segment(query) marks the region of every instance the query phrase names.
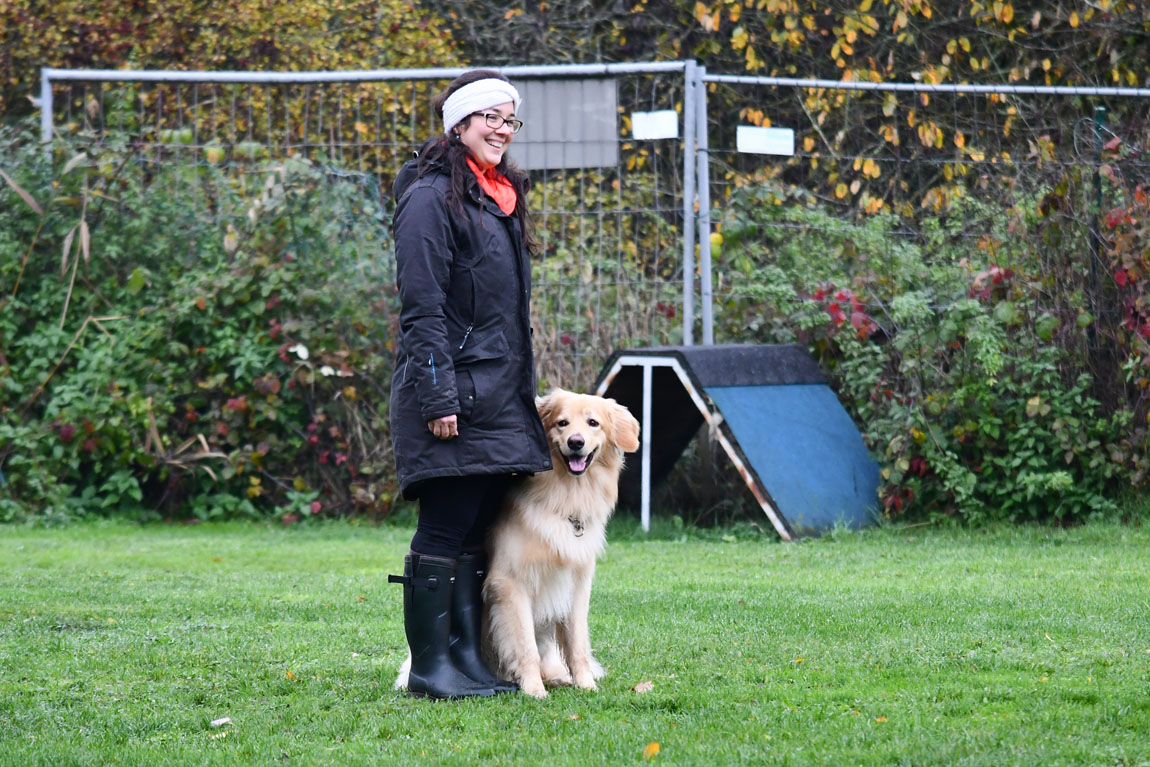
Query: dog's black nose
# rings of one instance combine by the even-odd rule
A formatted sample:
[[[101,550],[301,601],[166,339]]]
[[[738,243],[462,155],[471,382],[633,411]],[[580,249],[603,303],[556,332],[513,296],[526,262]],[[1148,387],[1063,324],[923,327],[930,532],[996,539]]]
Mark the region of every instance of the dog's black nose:
[[[571,450],[578,451],[584,447],[585,441],[583,437],[579,435],[570,436],[567,441],[568,446]]]

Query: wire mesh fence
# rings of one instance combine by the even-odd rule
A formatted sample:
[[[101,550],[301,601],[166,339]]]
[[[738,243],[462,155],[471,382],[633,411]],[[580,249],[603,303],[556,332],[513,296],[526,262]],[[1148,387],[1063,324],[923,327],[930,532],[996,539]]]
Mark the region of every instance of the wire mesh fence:
[[[937,313],[993,288],[1003,274],[1018,272],[1038,288],[1029,315],[1010,320],[1033,324],[1046,314],[1079,337],[1074,341],[1093,368],[1106,353],[1104,336],[1131,317],[1132,309],[1117,294],[1113,265],[1104,257],[1108,235],[1107,212],[1130,201],[1130,193],[1150,181],[1150,152],[1146,143],[1150,121],[1150,91],[1127,89],[1028,88],[811,82],[706,75],[711,192],[717,219],[732,209],[746,209],[748,189],[770,191],[756,200],[781,207],[757,233],[758,263],[778,264],[795,252],[824,251],[842,263],[871,261],[852,270],[870,286],[851,285],[853,306],[870,316],[891,315],[876,281],[892,277],[880,265],[897,263],[896,254],[909,250],[924,267],[965,267],[968,277],[961,290],[929,297]],[[763,307],[762,287],[744,278],[726,251],[715,266],[716,341],[759,342],[773,338],[769,326],[748,320],[747,307]],[[740,152],[739,126],[793,130],[793,150],[774,155]],[[814,274],[807,295],[821,296]]]
[[[614,348],[710,340],[732,342],[773,340],[753,313],[762,309],[762,289],[721,252],[713,270],[707,256],[711,223],[721,225],[749,188],[771,190],[762,200],[790,213],[776,217],[762,247],[833,251],[850,259],[862,229],[881,219],[881,236],[865,246],[891,253],[911,247],[925,265],[972,256],[971,263],[1004,264],[1023,247],[1036,259],[1029,268],[1045,272],[1047,311],[1065,318],[1087,310],[1097,318],[1121,323],[1129,312],[1108,292],[1113,277],[1098,257],[1105,238],[1103,216],[1127,190],[1147,181],[1150,90],[829,82],[702,74],[695,80],[693,61],[668,64],[505,68],[512,81],[556,87],[566,78],[591,77],[610,84],[613,116],[609,159],[585,163],[571,132],[532,139],[529,126],[547,116],[524,105],[527,127],[516,142],[525,149],[535,139],[553,160],[527,168],[534,183],[531,203],[543,249],[535,261],[533,308],[541,378],[548,384],[585,387]],[[241,215],[207,200],[197,175],[214,171],[252,180],[286,157],[305,157],[323,166],[335,181],[354,182],[392,208],[391,180],[424,139],[440,131],[429,102],[458,71],[414,70],[367,73],[334,73],[310,82],[287,72],[256,82],[251,75],[160,73],[136,80],[121,73],[51,73],[52,125],[55,131],[88,130],[129,137],[144,169],[161,163],[186,167],[188,203],[220,217]],[[781,127],[793,130],[793,152],[774,156],[740,151],[738,130],[749,127]],[[653,140],[633,138],[631,114],[678,109],[683,135]],[[370,278],[390,286],[394,277],[391,253],[380,253]],[[700,189],[693,180],[696,137],[710,183]],[[693,89],[706,90],[704,120],[691,121]],[[701,290],[695,288],[695,233],[699,236]],[[941,308],[964,297],[957,294],[932,297]],[[703,303],[702,322],[694,320],[694,301]],[[1081,343],[1097,345],[1092,328]],[[1019,225],[1031,213],[1042,221]],[[828,215],[803,216],[816,207]]]
[[[551,136],[531,133],[532,122],[547,117],[526,98],[521,115],[528,124],[509,151],[519,163],[535,142],[535,158],[526,169],[533,181],[531,205],[542,251],[534,259],[533,305],[539,373],[545,385],[588,386],[602,362],[616,346],[677,343],[682,339],[684,208],[684,139],[633,140],[629,116],[636,111],[675,109],[683,104],[685,88],[682,63],[646,66],[511,68],[502,70],[522,88],[545,77],[582,77],[608,89],[609,146],[588,163],[569,120],[551,129]],[[308,81],[289,74],[267,77],[213,73],[144,73],[145,78],[122,73],[79,73],[56,70],[46,85],[51,102],[50,129],[56,133],[86,131],[131,142],[141,173],[162,164],[188,168],[185,192],[188,204],[221,219],[243,215],[243,210],[222,209],[201,181],[206,174],[224,175],[258,190],[261,177],[287,158],[305,158],[322,166],[334,182],[355,183],[393,210],[392,180],[425,139],[442,132],[430,100],[462,69],[331,74]],[[392,253],[382,252],[369,273],[385,289],[395,282]]]

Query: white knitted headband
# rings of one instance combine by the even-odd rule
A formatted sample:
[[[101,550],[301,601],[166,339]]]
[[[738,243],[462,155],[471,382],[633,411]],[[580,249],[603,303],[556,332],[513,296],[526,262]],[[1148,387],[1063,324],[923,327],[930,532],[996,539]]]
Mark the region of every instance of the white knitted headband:
[[[520,94],[510,83],[494,78],[487,78],[470,83],[453,92],[445,101],[443,108],[444,133],[449,134],[456,125],[468,116],[476,112],[509,102],[513,103],[514,111],[518,112],[521,102]]]

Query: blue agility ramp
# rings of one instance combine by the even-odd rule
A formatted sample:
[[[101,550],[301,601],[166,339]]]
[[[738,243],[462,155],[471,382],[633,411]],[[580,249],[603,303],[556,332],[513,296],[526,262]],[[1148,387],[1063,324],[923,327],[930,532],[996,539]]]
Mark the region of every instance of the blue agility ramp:
[[[880,470],[863,443],[860,434],[813,359],[800,345],[720,345],[716,346],[654,347],[616,351],[604,367],[594,391],[625,404],[643,425],[640,457],[632,457],[619,485],[622,502],[640,507],[644,529],[649,527],[651,486],[663,480],[701,426],[706,422],[780,536],[786,540],[823,532],[840,523],[856,529],[874,519]]]

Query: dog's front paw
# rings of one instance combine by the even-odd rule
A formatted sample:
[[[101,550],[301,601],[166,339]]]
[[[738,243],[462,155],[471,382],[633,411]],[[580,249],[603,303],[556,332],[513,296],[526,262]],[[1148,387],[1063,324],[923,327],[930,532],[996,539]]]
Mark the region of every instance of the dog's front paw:
[[[598,690],[594,677],[589,671],[585,673],[579,674],[574,677],[574,685],[579,688],[595,691]]]
[[[542,681],[539,677],[529,680],[522,680],[520,683],[520,688],[522,692],[538,699],[546,698],[548,694]]]

